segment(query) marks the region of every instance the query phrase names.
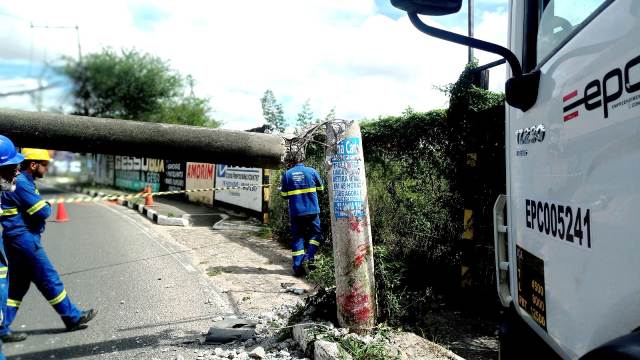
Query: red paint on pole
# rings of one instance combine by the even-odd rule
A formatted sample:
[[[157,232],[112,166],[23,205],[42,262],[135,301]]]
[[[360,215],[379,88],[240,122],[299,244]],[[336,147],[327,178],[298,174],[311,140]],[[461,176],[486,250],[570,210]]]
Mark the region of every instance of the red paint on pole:
[[[372,306],[369,295],[365,291],[364,293],[362,284],[356,283],[352,288],[351,292],[345,295],[340,296],[338,300],[340,306],[343,313],[350,317],[354,321],[358,323],[364,323],[368,322],[373,314]]]
[[[358,246],[356,255],[354,259],[354,267],[358,267],[364,263],[366,256],[370,254],[370,247],[366,244],[362,244]]]
[[[359,233],[362,231],[359,219],[358,218],[358,217],[352,215],[352,216],[349,217],[349,229],[358,233]]]

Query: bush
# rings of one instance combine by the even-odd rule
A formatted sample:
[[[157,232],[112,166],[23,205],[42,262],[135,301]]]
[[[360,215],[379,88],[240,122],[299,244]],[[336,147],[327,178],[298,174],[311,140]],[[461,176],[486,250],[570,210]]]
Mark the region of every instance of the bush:
[[[478,289],[491,289],[489,297],[493,296],[493,265],[491,208],[497,195],[504,191],[504,97],[472,86],[470,67],[460,77],[459,81],[444,89],[451,97],[449,109],[423,113],[407,110],[400,116],[392,116],[362,122],[361,126],[367,174],[368,194],[374,250],[377,293],[380,319],[393,322],[407,321],[430,307],[435,298],[434,292],[447,295],[457,291],[460,283],[460,263],[473,261],[475,271],[472,286]],[[274,191],[271,200],[271,217],[274,236],[287,242],[290,236],[286,203]],[[322,265],[309,277],[320,286],[332,286],[329,274],[332,268],[331,252],[328,244],[320,257]],[[324,147],[314,143],[307,151],[307,165],[314,167],[325,177]],[[474,241],[462,241],[464,208],[476,203],[474,210]],[[321,196],[321,220],[326,239],[330,239],[329,203],[326,191]],[[466,162],[468,153],[477,153],[477,163],[471,170]],[[271,178],[275,189],[279,187],[281,173]],[[321,133],[316,139],[320,144],[325,140]]]

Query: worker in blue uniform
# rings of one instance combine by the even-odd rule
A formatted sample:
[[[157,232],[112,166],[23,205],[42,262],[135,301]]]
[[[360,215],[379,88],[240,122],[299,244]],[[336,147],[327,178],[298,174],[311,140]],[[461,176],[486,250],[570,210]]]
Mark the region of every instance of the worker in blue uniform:
[[[45,220],[51,215],[51,207],[40,196],[34,180],[43,177],[47,170],[50,158],[47,150],[25,148],[22,153],[26,159],[22,162],[21,171],[17,178],[15,192],[2,194],[2,206],[3,213],[0,217],[0,222],[4,230],[3,235],[4,244],[9,264],[9,292],[4,320],[0,330],[0,336],[6,336],[12,334],[10,327],[25,296],[32,282],[61,317],[68,331],[78,330],[87,327],[86,323],[93,319],[97,312],[93,309],[81,311],[71,301],[58,274],[46,253],[41,243],[41,235],[45,229]]]
[[[15,190],[16,186],[16,177],[19,173],[18,167],[24,159],[23,155],[17,152],[15,147],[11,140],[4,136],[0,135],[0,191],[5,192],[11,192]],[[5,304],[7,300],[9,287],[8,282],[8,263],[3,244],[0,240],[0,304]],[[5,313],[4,306],[0,306],[0,324],[2,321]],[[0,360],[6,360],[2,350],[2,341],[0,341]],[[0,216],[2,212],[0,206]]]
[[[300,151],[288,154],[287,166],[288,170],[282,175],[281,186],[281,195],[288,200],[292,240],[293,273],[299,276],[303,276],[309,273],[309,266],[313,264],[314,257],[323,240],[320,222],[320,210],[317,192],[324,189],[320,176],[316,170],[303,164],[304,157]],[[305,241],[308,241],[305,252]]]

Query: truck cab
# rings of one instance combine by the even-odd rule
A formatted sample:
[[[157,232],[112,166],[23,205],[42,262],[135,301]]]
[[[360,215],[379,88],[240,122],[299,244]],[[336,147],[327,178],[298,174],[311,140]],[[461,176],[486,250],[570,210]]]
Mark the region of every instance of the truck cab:
[[[494,209],[494,223],[498,295],[502,304],[522,325],[563,359],[640,359],[640,282],[638,278],[640,243],[637,228],[640,216],[640,24],[640,0],[510,0],[508,49],[497,49],[474,39],[434,32],[415,25],[424,32],[441,38],[503,55],[510,64],[505,88],[507,101],[505,129],[506,173],[506,194],[497,200]],[[416,15],[442,15],[458,11],[461,0],[393,0],[394,5]],[[532,350],[523,335],[516,346],[501,344],[501,359],[528,359]],[[505,343],[519,337],[503,336]]]

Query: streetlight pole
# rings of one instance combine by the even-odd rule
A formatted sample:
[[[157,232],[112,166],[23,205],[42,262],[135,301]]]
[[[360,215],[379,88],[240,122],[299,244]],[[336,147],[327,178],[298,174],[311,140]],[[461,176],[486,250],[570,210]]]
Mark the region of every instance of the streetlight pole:
[[[474,0],[468,0],[468,36],[471,38],[475,37],[474,36]],[[472,63],[474,59],[474,51],[472,47],[468,47],[468,63]]]

